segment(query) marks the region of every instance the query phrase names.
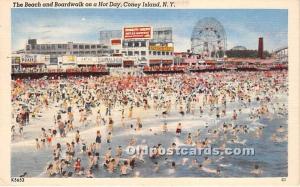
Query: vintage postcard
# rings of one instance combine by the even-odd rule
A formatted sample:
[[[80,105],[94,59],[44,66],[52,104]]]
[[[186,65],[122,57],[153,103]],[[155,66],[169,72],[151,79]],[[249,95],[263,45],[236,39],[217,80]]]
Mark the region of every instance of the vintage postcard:
[[[81,183],[85,185],[137,184],[161,185],[240,184],[277,184],[286,185],[299,184],[299,1],[213,1],[176,0],[170,1],[59,1],[43,0],[13,1],[6,0],[1,8],[1,104],[1,162],[0,183],[8,185],[33,185],[56,184],[73,185]]]

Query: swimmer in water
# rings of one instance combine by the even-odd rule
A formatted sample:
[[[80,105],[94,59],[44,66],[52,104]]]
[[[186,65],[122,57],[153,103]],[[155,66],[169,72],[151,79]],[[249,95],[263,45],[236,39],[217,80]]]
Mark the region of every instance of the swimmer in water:
[[[250,173],[256,176],[261,176],[262,172],[262,171],[259,167],[259,165],[255,165],[254,168]]]
[[[184,166],[185,166],[189,159],[185,157],[186,158],[182,158],[181,165]]]
[[[191,145],[193,144],[192,137],[191,138],[191,133],[189,133],[187,138],[185,142],[186,144]]]
[[[38,138],[34,139],[36,140],[36,150],[39,150],[41,147],[39,141],[39,139]]]
[[[206,157],[205,157],[203,162],[202,163],[203,166],[205,166],[209,165],[212,161],[210,158]]]
[[[167,123],[165,122],[162,126],[162,132],[165,133],[168,131],[167,127]]]
[[[153,171],[155,173],[159,172],[160,167],[157,161],[156,163],[155,161]]]
[[[128,166],[128,162],[126,159],[124,162],[120,167],[121,176],[123,176],[128,174],[129,167]]]
[[[199,171],[203,171],[207,173],[220,174],[220,169],[213,169],[206,167],[205,167],[201,164],[199,165],[198,166]]]
[[[123,150],[122,152],[122,146],[119,145],[116,149],[115,153],[116,151],[116,157],[121,157],[122,155]]]
[[[200,129],[197,129],[197,130],[194,136],[196,138],[200,137]]]
[[[278,127],[276,131],[279,133],[281,133],[285,132],[285,130],[281,125],[279,128]]]
[[[169,174],[174,174],[176,171],[176,163],[173,161],[171,164],[171,168],[169,170]]]
[[[181,132],[182,132],[182,128],[181,123],[178,123],[176,130],[176,135],[179,136],[180,136]]]
[[[273,135],[272,133],[271,139],[273,142],[278,143],[284,142],[288,140],[288,138],[286,134],[285,136],[281,138],[279,137],[274,133]]]
[[[193,169],[193,168],[197,167],[198,164],[197,159],[193,159],[190,165],[189,164],[189,169]]]

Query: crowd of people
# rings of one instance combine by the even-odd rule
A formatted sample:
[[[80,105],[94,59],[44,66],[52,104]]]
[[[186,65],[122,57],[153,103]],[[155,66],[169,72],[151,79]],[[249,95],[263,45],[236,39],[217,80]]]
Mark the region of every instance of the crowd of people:
[[[160,176],[160,171],[168,169],[167,176],[175,176],[177,171],[184,168],[214,176],[222,176],[224,166],[221,161],[222,157],[216,158],[208,156],[202,156],[190,158],[176,156],[174,151],[171,155],[161,154],[161,148],[166,147],[172,150],[184,146],[203,148],[214,146],[222,150],[230,145],[242,146],[247,144],[247,139],[260,139],[263,135],[266,127],[262,125],[250,125],[262,117],[271,118],[275,116],[286,119],[288,109],[287,100],[281,100],[288,95],[287,76],[287,71],[272,71],[270,72],[232,72],[150,75],[111,75],[99,77],[77,77],[65,79],[40,79],[36,80],[22,79],[12,81],[12,92],[11,96],[13,109],[12,116],[12,142],[22,141],[29,137],[33,139],[36,151],[52,150],[52,159],[46,164],[43,175],[51,177],[97,177],[99,173],[103,172],[108,176],[148,177],[142,173],[142,168],[149,167],[154,176]],[[287,142],[287,127],[282,123],[272,134],[269,138],[274,143]],[[35,119],[44,120],[51,114],[50,120],[35,124],[41,131],[33,138],[26,129],[33,124]],[[128,154],[125,150],[129,145],[141,148],[151,147],[154,151],[147,155],[142,151],[138,151],[134,154]],[[259,164],[254,164],[248,176],[263,176],[263,170]],[[192,119],[194,124],[187,123],[186,119]],[[160,125],[150,119],[159,119]],[[245,118],[251,122],[246,124]]]

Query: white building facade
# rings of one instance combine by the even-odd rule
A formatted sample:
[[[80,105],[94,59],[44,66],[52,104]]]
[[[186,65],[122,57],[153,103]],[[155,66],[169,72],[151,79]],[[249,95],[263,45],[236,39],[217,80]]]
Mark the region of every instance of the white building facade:
[[[110,45],[112,52],[112,56],[123,56],[123,67],[138,66],[143,66],[147,65],[151,66],[156,65],[162,66],[163,65],[173,65],[173,56],[174,48],[172,38],[172,28],[168,27],[164,28],[153,28],[150,26],[132,26],[128,27],[125,27],[121,30],[112,30],[110,34],[109,31],[100,31],[100,43],[102,42],[106,45]],[[106,43],[110,40],[110,44]]]

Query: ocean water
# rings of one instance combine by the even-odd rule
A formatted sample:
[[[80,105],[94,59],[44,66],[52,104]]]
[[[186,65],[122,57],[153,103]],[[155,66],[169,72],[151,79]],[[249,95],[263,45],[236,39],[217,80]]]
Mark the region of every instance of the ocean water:
[[[190,168],[192,160],[195,159],[200,163],[204,160],[204,155],[192,156],[163,156],[158,159],[151,159],[145,155],[144,162],[138,160],[135,167],[126,177],[136,177],[137,173],[142,177],[249,177],[284,177],[288,176],[288,141],[278,143],[271,141],[271,137],[281,125],[287,131],[279,135],[283,137],[286,135],[288,128],[287,116],[284,116],[272,113],[267,117],[263,117],[255,121],[249,119],[250,108],[258,106],[258,102],[253,102],[251,107],[244,109],[236,121],[236,125],[246,125],[252,130],[251,133],[239,135],[239,140],[246,140],[245,145],[235,144],[233,145],[227,144],[227,147],[255,148],[255,156],[208,156],[213,161],[207,167],[214,170],[218,168],[221,171],[219,175],[212,173],[201,171],[197,168]],[[75,128],[79,129],[82,138],[87,142],[94,142],[97,130],[101,130],[102,134],[102,144],[100,152],[101,159],[108,147],[112,147],[114,152],[114,148],[120,144],[124,149],[131,138],[137,139],[137,144],[141,144],[144,140],[149,147],[159,144],[167,148],[174,142],[180,147],[187,147],[184,142],[189,132],[194,132],[199,128],[201,132],[200,138],[203,139],[208,136],[205,127],[207,124],[211,129],[222,126],[223,122],[229,122],[233,111],[239,104],[235,102],[228,103],[227,110],[227,117],[220,120],[215,120],[214,112],[211,116],[207,111],[201,118],[197,109],[194,116],[190,114],[183,117],[179,115],[178,110],[173,109],[169,115],[165,118],[160,117],[161,113],[153,110],[145,111],[135,111],[134,116],[140,115],[142,121],[143,127],[141,131],[137,132],[129,128],[130,124],[136,124],[135,118],[126,121],[127,128],[122,128],[120,124],[120,109],[116,108],[111,116],[115,121],[114,126],[113,139],[111,144],[104,143],[106,139],[106,126],[97,127],[92,124],[87,127],[79,127],[78,111],[75,112]],[[43,116],[35,119],[31,119],[31,125],[24,127],[24,138],[16,138],[11,144],[11,176],[20,176],[25,172],[29,173],[27,177],[47,177],[44,173],[46,166],[52,159],[52,147],[47,147],[41,150],[35,150],[35,138],[39,137],[41,127],[47,129],[53,127],[53,117],[60,108],[55,107],[51,107],[43,112]],[[94,177],[121,177],[119,172],[111,174],[106,171],[101,164],[98,170],[93,171]],[[57,138],[53,143],[54,146],[59,141],[65,149],[65,143],[74,140],[75,132],[67,133],[67,138]],[[258,126],[264,126],[263,135],[259,138],[253,137],[253,129]],[[274,102],[278,102],[287,106],[287,95],[280,94]],[[250,172],[254,169],[254,165],[259,165],[262,171],[261,176],[255,176]],[[174,134],[178,122],[182,123],[182,133],[179,138]],[[87,157],[79,153],[75,156],[82,159],[82,164],[87,166]],[[161,131],[161,126],[165,121],[168,125],[168,131],[165,135]],[[158,162],[160,168],[157,173],[153,172],[154,166],[154,162]],[[175,171],[171,170],[171,163],[173,160],[176,164]],[[186,165],[182,165],[182,160],[187,160]],[[215,146],[219,146],[219,141],[217,141]],[[94,115],[92,120],[95,121]],[[93,113],[96,113],[95,108]]]
[[[287,129],[287,118],[275,117],[273,119],[263,118],[256,122],[263,124],[265,128],[262,136],[257,139],[248,134],[238,138],[247,140],[245,145],[235,145],[232,147],[250,147],[255,149],[255,156],[209,156],[214,162],[208,167],[214,169],[218,168],[222,170],[220,175],[203,172],[201,172],[196,168],[190,168],[186,165],[182,166],[181,162],[183,158],[187,159],[189,164],[194,158],[201,162],[204,156],[199,155],[197,156],[165,156],[159,159],[153,160],[145,156],[145,162],[137,162],[136,168],[126,177],[133,177],[135,172],[139,172],[139,177],[254,177],[250,172],[256,163],[264,171],[260,177],[286,177],[288,174],[287,148],[288,144],[287,142],[276,143],[271,141],[270,137],[280,125]],[[41,151],[36,151],[34,147],[30,143],[21,141],[16,145],[12,147],[11,158],[12,176],[18,176],[25,172],[29,173],[27,177],[44,177],[43,173],[47,164],[52,158],[52,153],[51,148],[46,148]],[[139,135],[134,136],[140,144],[145,139],[150,147],[161,143],[164,147],[168,147],[173,141],[178,144],[183,143],[188,133],[194,129],[204,129],[206,122],[199,122],[199,119],[188,119],[182,120],[185,127],[180,137],[175,137],[171,129],[174,129],[178,120],[175,116],[173,119],[166,120],[171,131],[162,136],[159,132],[152,135],[143,132]],[[130,133],[124,133],[122,129],[117,129],[113,132],[116,134],[111,145],[103,144],[101,150],[105,150],[109,147],[114,147],[118,145],[123,145],[125,140],[131,137]],[[99,171],[94,172],[94,177],[120,177],[119,174],[109,174],[101,165]],[[155,123],[160,124],[165,120],[155,118],[143,121],[143,126],[154,129]],[[176,166],[175,173],[170,173],[170,161],[176,161]],[[159,162],[160,168],[158,173],[153,173],[153,166],[154,162]],[[94,137],[94,131],[92,130],[82,134],[87,141],[89,138],[84,136]],[[82,159],[83,165],[87,164],[87,158],[79,155]],[[183,144],[179,146],[185,147]],[[166,162],[165,158],[168,158]]]

